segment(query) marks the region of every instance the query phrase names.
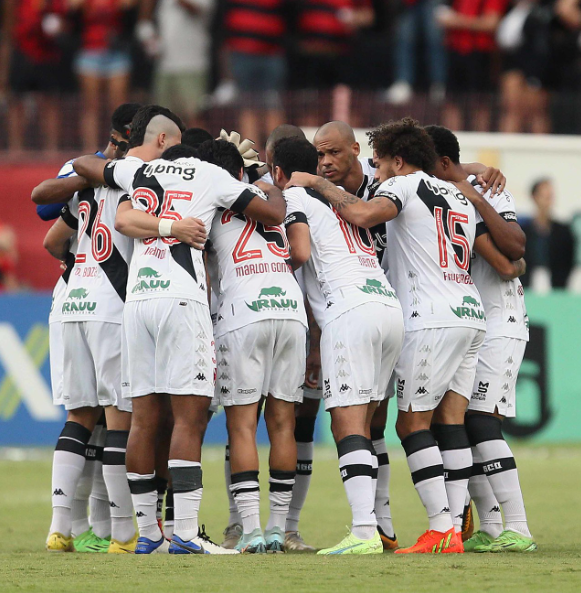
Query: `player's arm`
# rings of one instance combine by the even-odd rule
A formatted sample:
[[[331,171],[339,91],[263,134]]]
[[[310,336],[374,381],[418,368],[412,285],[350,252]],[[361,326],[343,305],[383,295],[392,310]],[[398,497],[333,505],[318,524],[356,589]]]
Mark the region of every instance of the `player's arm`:
[[[287,226],[286,234],[291,248],[290,251],[292,266],[294,270],[298,269],[310,258],[311,254],[310,232],[308,224],[305,222],[297,222]]]
[[[389,221],[396,217],[401,209],[401,201],[398,207],[399,199],[393,195],[383,195],[379,189],[374,198],[366,202],[355,196],[346,192],[330,182],[318,176],[306,173],[294,172],[287,185],[287,189],[293,186],[309,187],[318,192],[332,204],[345,220],[357,226],[364,228],[370,228],[378,224]]]
[[[308,299],[305,299],[305,306],[309,330],[309,352],[306,361],[305,384],[308,388],[317,389],[321,366],[320,341],[321,335],[321,331],[315,319]]]
[[[468,175],[475,175],[478,183],[486,193],[490,188],[492,194],[503,192],[506,186],[506,178],[500,169],[492,167],[487,167],[486,165],[477,162],[464,164],[460,164]]]
[[[283,197],[281,190],[272,185],[256,180],[255,184],[267,197],[267,201],[258,194],[254,194],[251,198],[247,194],[245,198],[241,195],[239,205],[241,208],[243,205],[243,213],[247,216],[266,225],[274,226],[282,224],[284,220],[286,212],[286,203]],[[250,198],[245,207],[242,202]]]
[[[190,217],[175,221],[163,218],[159,218],[134,208],[128,196],[124,196],[119,202],[115,222],[115,229],[126,236],[137,239],[143,239],[155,237],[171,237],[198,249],[203,249],[207,236],[205,226],[201,220]]]
[[[486,260],[489,264],[498,274],[502,280],[511,280],[520,276],[526,272],[526,265],[525,260],[521,258],[514,262],[509,260],[506,256],[501,253],[488,233],[482,233],[475,239],[474,246],[474,251]]]
[[[43,242],[43,247],[54,257],[62,261],[65,257],[69,247],[71,237],[75,234],[76,229],[69,226],[62,217],[59,217],[48,231]]]
[[[497,213],[487,200],[466,180],[455,184],[458,188],[476,208],[482,219],[487,229],[499,250],[511,261],[516,261],[523,257],[525,253],[526,237],[519,224],[514,220],[513,221],[507,220]]]
[[[31,197],[32,201],[38,205],[44,205],[68,202],[76,192],[84,190],[91,186],[89,182],[86,178],[77,175],[64,178],[56,178],[44,180],[32,190]]]
[[[85,155],[76,159],[73,164],[73,168],[78,175],[83,177],[92,184],[97,186],[108,185],[105,179],[104,173],[107,165],[110,161],[95,155]]]

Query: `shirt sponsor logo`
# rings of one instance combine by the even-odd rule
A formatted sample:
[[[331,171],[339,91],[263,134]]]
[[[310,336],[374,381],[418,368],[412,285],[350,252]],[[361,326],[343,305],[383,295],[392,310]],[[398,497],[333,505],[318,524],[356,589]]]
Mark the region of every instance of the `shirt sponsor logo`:
[[[462,305],[456,308],[450,307],[453,313],[460,319],[468,318],[472,318],[480,320],[486,320],[484,310],[480,308],[481,304],[474,298],[468,295],[463,297]]]
[[[365,286],[358,286],[358,289],[367,294],[376,294],[393,298],[397,298],[394,291],[388,291],[382,283],[383,282],[373,279],[367,279]]]
[[[151,278],[158,278],[162,275],[151,267],[143,267],[138,272],[138,281],[132,290],[132,294],[153,291],[158,291],[168,289],[171,283],[171,280],[154,280]]]
[[[275,286],[266,288],[262,288],[257,299],[251,303],[246,302],[246,304],[251,311],[259,312],[263,310],[270,310],[270,311],[278,309],[283,310],[289,310],[298,311],[298,302],[293,299],[285,299],[286,292],[281,287]]]
[[[71,290],[67,296],[67,301],[69,300],[72,302],[64,302],[61,310],[63,314],[78,312],[94,312],[98,303],[85,301],[90,292],[85,289],[86,288],[80,287]]]

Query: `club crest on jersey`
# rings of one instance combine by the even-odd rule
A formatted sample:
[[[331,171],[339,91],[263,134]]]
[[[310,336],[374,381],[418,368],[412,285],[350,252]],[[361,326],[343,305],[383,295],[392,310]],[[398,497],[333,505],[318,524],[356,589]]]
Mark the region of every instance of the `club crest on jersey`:
[[[481,307],[481,303],[471,296],[468,295],[463,297],[462,305],[456,308],[450,307],[453,313],[460,319],[469,318],[474,318],[480,320],[484,320],[486,319],[484,311]]]
[[[262,288],[257,299],[251,303],[246,302],[247,306],[252,310],[256,312],[266,309],[272,310],[275,309],[288,309],[297,310],[297,300],[289,299],[280,298],[285,296],[286,292],[281,287],[274,286],[266,288]]]
[[[89,302],[85,301],[89,293],[85,288],[81,287],[80,288],[72,289],[67,296],[67,300],[71,302],[64,302],[62,306],[62,314],[81,312],[93,312],[96,308],[97,302]]]
[[[143,267],[138,272],[138,281],[132,290],[133,294],[141,292],[164,290],[170,286],[171,281],[154,280],[162,275],[151,267]]]
[[[363,292],[367,294],[376,294],[393,298],[397,298],[394,291],[389,291],[383,286],[382,282],[377,280],[371,279],[367,279],[365,286],[358,286],[357,288]]]

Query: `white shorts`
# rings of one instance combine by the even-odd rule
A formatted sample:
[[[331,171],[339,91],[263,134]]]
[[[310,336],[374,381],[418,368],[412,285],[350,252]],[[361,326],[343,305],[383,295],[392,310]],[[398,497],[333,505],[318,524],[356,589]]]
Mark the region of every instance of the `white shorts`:
[[[305,358],[305,327],[298,320],[270,319],[255,322],[220,336],[216,341],[217,362],[218,366],[216,388],[222,406],[247,405],[259,401],[262,396],[270,395],[278,399],[290,402],[302,402],[301,386],[304,380]]]
[[[124,323],[127,346],[127,367],[128,397],[132,398],[157,393],[164,393],[172,395],[193,395],[213,397],[216,366],[212,326],[208,307],[197,301],[175,298],[155,298],[126,303],[124,310]]]
[[[321,343],[321,353],[325,408],[344,407],[367,404],[372,401],[380,401],[385,398],[388,382],[400,353],[404,336],[403,316],[400,309],[387,306],[381,303],[371,302],[349,310],[327,324],[322,330]]]
[[[51,384],[53,400],[54,405],[64,405],[63,394],[64,350],[62,332],[62,325],[60,321],[49,322],[49,347],[50,369]]]
[[[479,351],[474,384],[468,409],[491,413],[496,411],[506,417],[513,418],[516,414],[516,386],[517,378],[524,355],[527,342],[519,339],[504,337],[494,337],[485,340]]]
[[[94,321],[62,322],[62,333],[64,349],[63,401],[67,411],[83,407],[114,406],[123,411],[131,411],[131,402],[122,397],[121,384],[121,364],[122,328],[120,324]]]
[[[476,329],[461,327],[450,327],[418,330],[406,333],[401,356],[395,368],[398,409],[402,411],[429,411],[436,408],[447,391],[452,390],[469,400],[474,382],[478,351],[485,337],[485,331]]]

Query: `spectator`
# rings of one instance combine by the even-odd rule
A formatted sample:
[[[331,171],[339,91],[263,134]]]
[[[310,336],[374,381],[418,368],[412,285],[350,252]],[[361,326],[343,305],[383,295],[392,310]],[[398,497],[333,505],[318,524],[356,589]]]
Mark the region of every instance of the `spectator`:
[[[348,122],[350,97],[350,88],[357,57],[352,54],[358,32],[374,23],[375,15],[371,0],[303,0],[297,19],[298,47],[298,57],[296,67],[298,86],[311,90],[329,89],[333,91],[330,119],[339,119]],[[311,113],[303,125],[319,125],[321,119],[328,120],[330,115],[325,114],[321,117]]]
[[[8,124],[9,128],[8,138],[10,150],[22,150],[24,146],[24,137],[27,126],[25,103],[26,96],[34,95],[38,113],[43,115],[39,118],[45,150],[57,150],[60,133],[58,96],[60,89],[66,87],[66,68],[63,51],[60,45],[67,33],[66,9],[65,0],[2,0],[2,40],[0,44],[0,94],[7,93],[9,106]]]
[[[79,79],[81,94],[81,132],[84,152],[92,152],[99,139],[99,122],[100,108],[104,104],[111,113],[117,106],[127,101],[131,68],[130,44],[137,0],[67,0],[74,11],[81,26],[81,48],[76,58],[75,67]],[[104,102],[102,90],[103,84],[106,90]]]
[[[19,289],[19,284],[15,274],[17,257],[16,240],[16,236],[12,228],[0,222],[0,292],[10,292]]]
[[[552,212],[554,201],[554,187],[551,179],[545,178],[535,182],[531,189],[531,196],[534,202],[536,211],[533,217],[529,222],[521,225],[527,237],[525,257],[527,264],[527,273],[520,279],[525,287],[530,285],[536,291],[544,292],[551,287],[556,288],[565,288],[574,264],[575,246],[573,235],[569,226],[558,222],[553,219]]]
[[[142,5],[150,7],[148,19],[153,16],[153,9],[157,3],[157,16],[158,34],[150,20],[142,20],[138,29],[141,38],[158,56],[154,85],[156,102],[169,108],[176,113],[190,126],[198,124],[197,119],[206,90],[210,48],[209,27],[210,18],[216,0],[156,0],[142,0]]]
[[[287,31],[287,24],[284,13],[285,0],[226,0],[224,26],[231,71],[241,96],[240,129],[242,136],[260,142],[262,135],[266,135],[285,120],[280,93],[284,89],[286,78],[285,38]]]
[[[451,8],[441,7],[436,17],[443,28],[447,30],[448,60],[448,84],[447,89],[450,93],[444,116],[444,125],[455,130],[467,129],[465,119],[459,106],[460,100],[472,115],[472,129],[479,131],[488,131],[490,124],[489,93],[495,88],[492,79],[492,59],[496,48],[495,33],[508,4],[508,0],[453,0]]]
[[[500,132],[515,133],[527,131],[537,133],[548,133],[550,126],[548,116],[548,93],[546,87],[549,64],[550,40],[549,29],[553,10],[542,0],[516,0],[512,9],[502,20],[498,29],[497,40],[500,47],[504,51],[503,60],[503,72],[500,83],[502,112],[500,124]]]
[[[420,32],[423,33],[424,47],[430,85],[430,98],[437,103],[443,100],[445,92],[446,66],[446,58],[443,43],[443,32],[435,17],[438,0],[403,0],[403,7],[396,26],[397,30],[395,50],[395,82],[387,91],[384,97],[387,102],[398,105],[409,102],[413,95],[413,86],[415,81],[417,64],[415,63],[417,42]]]

